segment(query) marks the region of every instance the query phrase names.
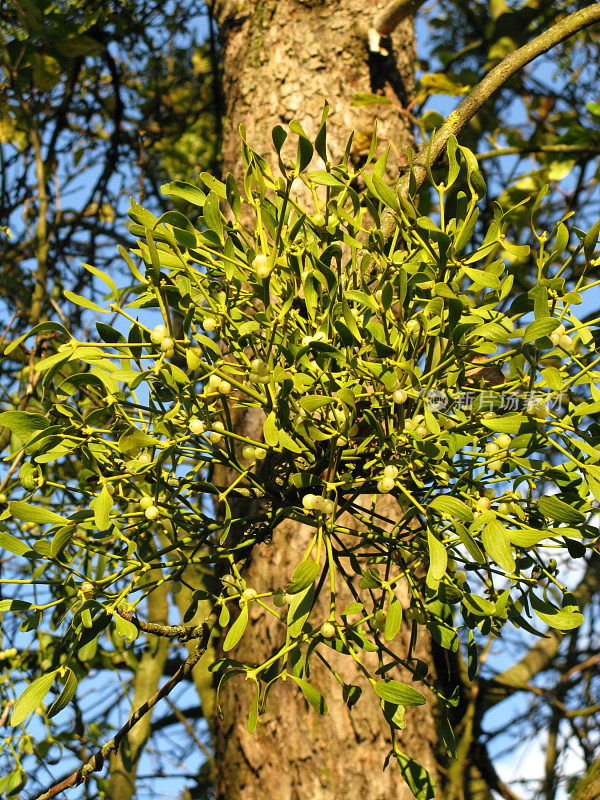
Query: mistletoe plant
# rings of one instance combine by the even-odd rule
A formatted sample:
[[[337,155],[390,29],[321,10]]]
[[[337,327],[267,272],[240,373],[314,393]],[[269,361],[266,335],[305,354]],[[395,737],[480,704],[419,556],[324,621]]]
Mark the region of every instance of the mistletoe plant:
[[[222,658],[212,666],[223,677],[245,674],[254,692],[247,728],[254,731],[274,680],[292,679],[319,713],[327,713],[326,700],[311,682],[310,663],[317,653],[338,678],[346,704],[356,703],[361,688],[344,684],[331,657],[352,659],[380,701],[400,770],[418,797],[432,797],[433,786],[425,771],[398,748],[396,731],[411,723],[404,709],[435,697],[442,708],[454,702],[420,670],[412,649],[424,630],[442,647],[453,652],[466,643],[469,676],[477,670],[476,632],[498,634],[506,623],[537,634],[540,622],[563,631],[579,626],[583,619],[561,568],[587,556],[598,543],[593,519],[600,496],[598,440],[600,318],[583,322],[572,312],[583,292],[599,284],[587,278],[600,225],[586,234],[561,220],[550,233],[532,230],[535,251],[504,236],[513,209],[496,208],[491,226],[472,245],[484,185],[474,154],[449,138],[447,180],[432,187],[439,198],[439,217],[420,217],[414,179],[406,196],[400,196],[384,182],[387,153],[374,162],[375,140],[366,166],[355,171],[346,152],[339,165],[327,162],[325,115],[314,145],[294,121],[299,150],[295,165],[283,161],[284,128],[273,129],[280,176],[243,141],[244,185],[203,174],[201,186],[170,182],[162,191],[198,213],[195,225],[178,210],[157,217],[133,201],[130,214],[136,247],[121,253],[134,278],[133,290],[118,289],[111,277],[89,265],[88,270],[109,287],[105,308],[69,292],[67,298],[98,314],[114,314],[120,324],[97,322],[98,339],[80,342],[55,321],[36,325],[34,386],[27,410],[6,410],[0,420],[12,433],[12,460],[0,545],[22,560],[32,594],[2,601],[2,608],[23,617],[22,630],[33,630],[46,618],[57,638],[41,676],[15,700],[11,724],[20,725],[51,691],[55,699],[41,708],[47,721],[69,703],[97,648],[110,648],[145,631],[203,639],[216,622],[226,631]],[[180,589],[190,563],[213,578],[196,587],[184,624],[208,601],[213,610],[205,625],[169,627],[142,621],[135,611],[160,582]],[[297,567],[276,586],[246,586],[243,567],[259,542],[275,548],[277,528],[290,520],[309,532]],[[234,657],[254,603],[279,621],[281,645],[265,663],[246,663]],[[511,270],[528,262],[538,271],[529,292],[513,296]],[[442,724],[442,742],[450,755],[455,745],[448,721]],[[409,684],[391,678],[398,664],[414,676]],[[390,238],[381,234],[382,217],[394,221]],[[316,149],[326,168],[308,171]],[[100,756],[80,772],[80,780],[103,763]]]

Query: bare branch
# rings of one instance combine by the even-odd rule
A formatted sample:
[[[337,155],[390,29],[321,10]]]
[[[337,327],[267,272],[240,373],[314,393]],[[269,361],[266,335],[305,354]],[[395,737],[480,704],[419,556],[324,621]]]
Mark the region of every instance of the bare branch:
[[[376,16],[373,22],[373,30],[380,36],[389,36],[396,27],[404,20],[410,16],[413,16],[420,8],[424,4],[425,0],[394,0]]]
[[[171,679],[164,684],[154,695],[133,713],[127,722],[109,742],[76,771],[67,778],[56,784],[47,791],[35,798],[35,800],[49,800],[66,789],[78,786],[85,782],[91,774],[98,771],[102,768],[110,754],[116,752],[125,736],[149,710],[155,706],[160,700],[168,695],[176,685],[189,676],[198,661],[207,647],[211,631],[215,623],[215,619],[211,616],[204,623],[202,627],[202,635],[197,647],[187,658]]]
[[[173,638],[177,638],[179,641],[184,642],[201,636],[203,632],[203,625],[199,626],[186,626],[182,625],[178,626],[166,625],[141,620],[131,613],[122,609],[117,609],[117,613],[124,619],[134,624],[140,631],[162,637]]]
[[[490,150],[475,154],[478,161],[482,161],[492,159],[499,156],[541,154],[560,156],[573,156],[579,158],[597,156],[600,152],[600,145],[556,144],[552,145],[526,145],[495,148]]]
[[[420,8],[424,4],[425,0],[394,0],[388,6],[375,16],[372,27],[368,30],[368,42],[370,51],[385,56],[389,55],[388,51],[383,45],[382,40],[389,36],[398,25],[407,18],[414,15]]]

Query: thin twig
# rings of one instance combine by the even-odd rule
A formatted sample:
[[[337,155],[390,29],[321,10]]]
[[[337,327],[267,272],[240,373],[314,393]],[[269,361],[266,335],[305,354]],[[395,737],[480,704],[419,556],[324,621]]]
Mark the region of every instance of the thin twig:
[[[562,155],[569,155],[581,157],[598,155],[600,151],[600,145],[586,145],[556,144],[554,145],[529,145],[505,147],[497,148],[475,154],[478,161],[482,161],[487,160],[501,156],[537,154]]]
[[[109,756],[117,751],[122,741],[130,730],[136,725],[139,720],[163,698],[169,694],[175,686],[188,677],[206,649],[210,636],[211,631],[215,623],[211,615],[201,626],[202,633],[198,646],[189,656],[173,676],[150,698],[131,715],[127,722],[110,741],[105,744],[101,749],[76,771],[67,778],[61,781],[42,794],[37,796],[34,800],[49,800],[66,789],[78,786],[85,782],[90,775],[100,770]]]

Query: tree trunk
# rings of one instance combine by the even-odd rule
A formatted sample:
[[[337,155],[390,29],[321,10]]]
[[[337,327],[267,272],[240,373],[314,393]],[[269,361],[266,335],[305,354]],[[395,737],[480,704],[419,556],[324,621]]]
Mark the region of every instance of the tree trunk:
[[[594,762],[585,775],[576,785],[571,796],[571,800],[597,800],[600,796],[600,759]]]
[[[328,142],[332,163],[341,158],[350,131],[356,131],[351,157],[358,165],[367,153],[376,121],[380,150],[390,145],[396,168],[411,137],[403,112],[412,91],[414,54],[412,26],[409,20],[395,32],[388,57],[370,54],[365,35],[375,12],[383,5],[367,0],[246,0],[242,3],[222,1],[213,6],[222,41],[226,106],[223,158],[225,170],[241,178],[239,124],[244,123],[248,144],[267,158],[275,172],[271,128],[297,118],[310,138],[316,135],[325,100],[329,101]],[[346,683],[361,685],[364,692],[350,712],[342,700],[339,684],[317,658],[311,659],[311,681],[325,694],[329,708],[328,717],[315,714],[293,681],[277,681],[270,693],[266,710],[253,736],[247,733],[246,723],[251,701],[250,685],[235,678],[225,683],[220,692],[221,719],[216,720],[216,796],[218,800],[261,800],[273,794],[279,800],[340,800],[407,800],[412,796],[393,761],[384,773],[383,762],[390,749],[390,737],[378,699],[348,657],[335,655],[335,666]],[[245,576],[248,585],[262,591],[284,587],[310,538],[304,526],[288,523],[275,532],[273,542],[255,551]],[[437,778],[435,718],[429,693],[428,705],[407,709],[407,729],[401,733],[403,749],[419,761]],[[253,603],[249,631],[231,655],[247,663],[262,663],[282,641],[280,625]],[[353,96],[360,92],[385,94],[393,103],[362,107],[351,106]],[[428,639],[420,632],[415,656],[428,663],[431,675],[435,674]],[[410,631],[405,627],[394,642],[395,651],[406,656]],[[256,420],[248,416],[238,424],[259,429]],[[393,677],[410,683],[413,678],[398,671]],[[323,168],[316,156],[313,168]]]

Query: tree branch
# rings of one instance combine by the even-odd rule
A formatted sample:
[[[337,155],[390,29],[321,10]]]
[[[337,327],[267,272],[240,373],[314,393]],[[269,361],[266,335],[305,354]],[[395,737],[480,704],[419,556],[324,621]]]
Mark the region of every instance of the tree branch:
[[[388,37],[399,24],[407,18],[416,14],[420,7],[424,4],[425,0],[394,0],[389,5],[376,15],[371,26],[368,31],[368,42],[370,51],[385,56],[389,54],[388,50],[382,45],[382,39]]]
[[[200,636],[202,632],[202,626],[185,626],[183,625],[175,626],[143,621],[130,612],[121,609],[117,609],[117,613],[124,619],[134,624],[140,631],[162,637],[172,638],[176,638],[181,642],[185,642]]]
[[[516,690],[526,690],[532,678],[548,667],[552,660],[558,652],[561,643],[564,637],[564,633],[554,629],[549,629],[545,638],[538,640],[522,659],[495,677],[490,683],[486,691],[482,704],[484,711],[486,711],[509,696]],[[591,558],[585,575],[573,593],[578,604],[581,609],[588,604],[593,596],[600,588],[600,557],[594,554]]]
[[[34,800],[49,800],[66,789],[78,786],[85,782],[90,775],[100,770],[103,766],[110,754],[117,751],[122,741],[127,734],[148,711],[171,692],[173,688],[190,675],[194,667],[207,647],[211,631],[215,623],[214,618],[210,617],[202,624],[202,634],[197,647],[187,658],[171,679],[164,684],[157,692],[131,715],[127,722],[110,741],[105,744],[100,751],[93,756],[74,773],[42,794],[37,796]]]
[[[394,0],[378,14],[374,17],[372,28],[379,36],[389,36],[396,27],[404,20],[410,16],[413,16],[420,8],[424,4],[425,0]]]
[[[497,148],[475,154],[478,161],[488,160],[500,156],[517,155],[544,154],[562,156],[571,155],[576,157],[593,156],[600,154],[600,143],[593,145],[564,144],[546,145],[532,145],[514,146]]]
[[[517,72],[536,58],[571,36],[595,23],[600,21],[600,1],[567,16],[530,42],[504,58],[496,67],[492,69],[449,116],[438,132],[433,136],[432,140],[421,147],[415,159],[413,173],[417,191],[427,177],[427,164],[433,165],[443,153],[451,135],[457,135],[471,118],[476,114],[485,102]],[[396,226],[395,218],[391,214],[382,218],[382,231],[386,239],[391,237]],[[400,196],[407,197],[411,187],[411,174],[405,174],[398,183],[397,191]]]

